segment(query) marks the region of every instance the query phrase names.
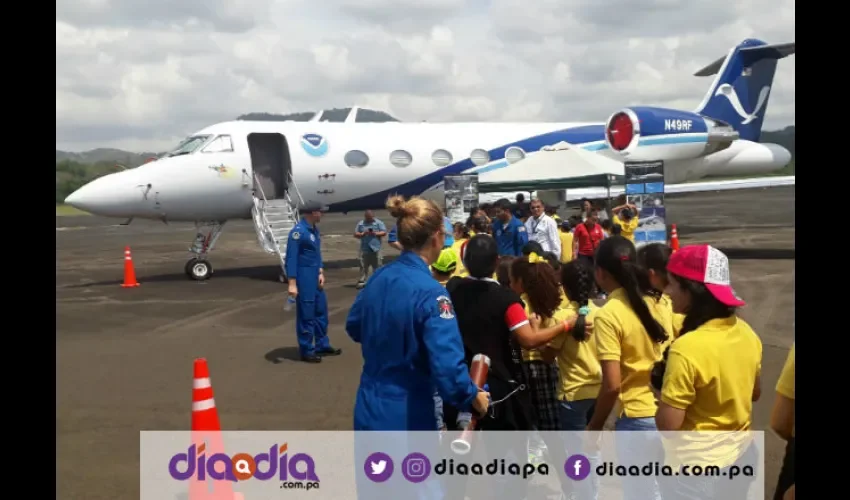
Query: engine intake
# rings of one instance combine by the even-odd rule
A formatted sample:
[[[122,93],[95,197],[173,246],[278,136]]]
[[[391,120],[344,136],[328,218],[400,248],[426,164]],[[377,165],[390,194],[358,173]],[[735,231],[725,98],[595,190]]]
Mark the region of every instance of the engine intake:
[[[698,158],[727,148],[739,137],[738,133],[728,124],[690,112],[662,108],[646,107],[634,107],[621,110],[613,114],[606,123],[605,130],[606,141],[611,150],[630,160],[681,160]]]

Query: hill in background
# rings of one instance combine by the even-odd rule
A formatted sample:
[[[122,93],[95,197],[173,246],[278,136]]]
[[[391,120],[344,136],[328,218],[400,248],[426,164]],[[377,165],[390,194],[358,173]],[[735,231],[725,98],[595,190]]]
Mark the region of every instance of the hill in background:
[[[81,186],[95,178],[116,171],[116,163],[130,168],[134,168],[144,163],[150,158],[162,154],[150,152],[136,153],[111,148],[99,148],[93,150],[79,153],[56,150],[56,202],[60,203],[69,194]],[[792,163],[781,172],[784,175],[793,175],[795,159],[795,126],[790,126],[778,131],[763,131],[760,142],[780,144],[792,153]],[[288,114],[258,113],[248,113],[235,118],[239,120],[264,121],[290,121],[306,122],[314,116],[316,112],[300,112]],[[384,112],[360,108],[355,122],[366,123],[398,122],[399,120]],[[343,122],[352,108],[335,108],[324,111],[321,121],[334,122]]]
[[[786,148],[792,154],[792,162],[795,158],[795,126],[791,125],[781,130],[773,131],[763,131],[759,142],[764,143],[772,143],[780,145]]]

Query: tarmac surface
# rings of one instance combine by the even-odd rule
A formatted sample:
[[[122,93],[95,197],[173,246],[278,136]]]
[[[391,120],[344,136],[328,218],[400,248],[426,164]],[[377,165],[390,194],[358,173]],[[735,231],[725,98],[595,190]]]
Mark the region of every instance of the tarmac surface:
[[[216,270],[212,280],[201,283],[190,281],[182,271],[195,231],[193,225],[142,221],[119,227],[121,221],[90,216],[56,217],[57,261],[57,377],[58,497],[68,499],[120,499],[139,498],[139,430],[186,430],[190,426],[192,361],[199,356],[208,359],[219,414],[224,430],[351,430],[353,405],[362,362],[358,347],[344,333],[344,320],[357,292],[356,241],[350,236],[361,214],[327,214],[321,225],[328,286],[331,342],[344,353],[314,366],[298,362],[293,313],[284,312],[285,286],[278,282],[279,267],[276,257],[261,251],[251,221],[229,222],[210,259]],[[794,187],[668,196],[667,211],[677,223],[682,243],[712,243],[730,255],[734,288],[749,304],[741,313],[761,336],[764,346],[761,400],[755,404],[754,427],[767,430],[776,381],[794,337],[794,262],[795,194]],[[782,457],[784,443],[768,431],[766,492],[771,498]],[[130,245],[140,288],[122,289],[124,247]],[[386,212],[375,215],[392,224]],[[387,248],[387,257],[398,253]]]

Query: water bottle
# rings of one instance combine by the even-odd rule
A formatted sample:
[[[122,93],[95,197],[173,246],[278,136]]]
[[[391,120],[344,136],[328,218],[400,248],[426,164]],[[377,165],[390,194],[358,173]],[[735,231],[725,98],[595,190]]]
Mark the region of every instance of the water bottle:
[[[285,301],[284,311],[288,312],[292,311],[295,305],[296,301],[295,297],[289,296],[288,295],[286,302]]]

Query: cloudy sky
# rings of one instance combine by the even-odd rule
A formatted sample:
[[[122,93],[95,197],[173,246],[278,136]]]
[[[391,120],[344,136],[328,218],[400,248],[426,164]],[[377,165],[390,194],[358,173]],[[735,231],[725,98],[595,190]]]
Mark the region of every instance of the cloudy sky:
[[[56,148],[77,151],[109,146],[136,151],[168,149],[184,136],[210,124],[250,112],[294,112],[355,105],[383,110],[405,121],[602,121],[622,105],[641,104],[694,109],[712,80],[692,76],[693,72],[722,56],[735,44],[750,36],[772,43],[795,41],[795,5],[794,0],[298,0],[57,0],[56,41]],[[765,124],[768,130],[795,123],[795,56],[780,61]]]

